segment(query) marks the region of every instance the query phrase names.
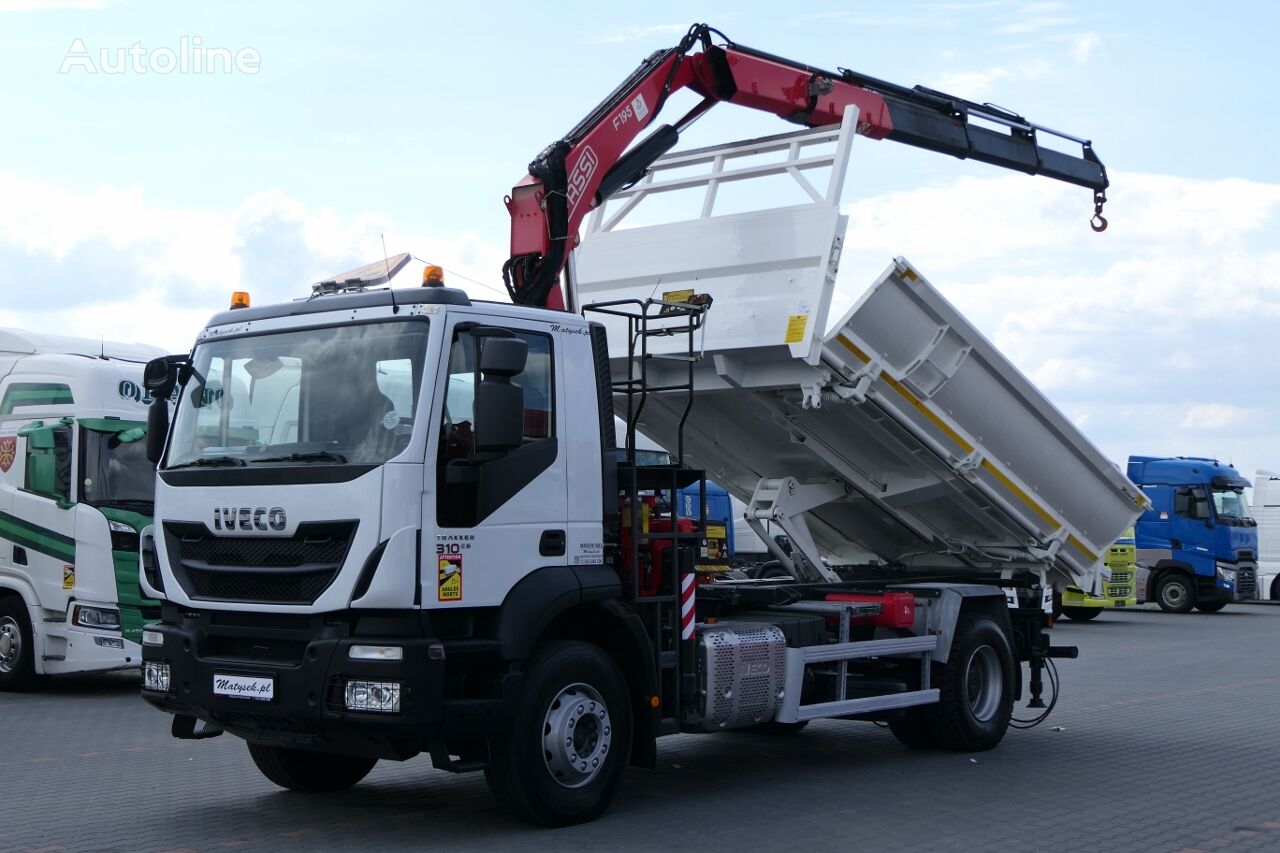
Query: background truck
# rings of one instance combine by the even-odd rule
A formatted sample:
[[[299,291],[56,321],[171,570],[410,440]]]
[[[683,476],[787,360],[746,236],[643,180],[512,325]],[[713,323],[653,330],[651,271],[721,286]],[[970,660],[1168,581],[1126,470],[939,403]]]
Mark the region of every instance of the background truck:
[[[0,329],[0,690],[29,688],[39,676],[139,666],[142,623],[159,616],[159,603],[142,598],[138,583],[138,532],[150,523],[154,486],[153,466],[145,458],[144,417],[151,399],[142,391],[142,365],[164,352],[151,347],[37,334],[14,329]]]
[[[1262,469],[1256,471],[1252,491],[1252,514],[1257,523],[1256,531],[1258,539],[1258,597],[1275,601],[1280,600],[1280,474]]]
[[[1142,488],[1152,503],[1136,523],[1135,539],[1140,578],[1145,577],[1143,599],[1155,602],[1166,612],[1185,613],[1194,608],[1207,613],[1218,612],[1230,602],[1251,600],[1257,597],[1258,524],[1252,517],[1244,490],[1251,485],[1235,468],[1211,458],[1131,456],[1128,463],[1128,477]]]
[[[142,585],[163,602],[161,620],[143,630],[143,698],[172,715],[175,737],[241,736],[264,775],[288,789],[335,790],[357,783],[381,758],[402,760],[425,751],[443,771],[482,770],[506,808],[529,821],[556,826],[595,818],[610,804],[625,765],[654,766],[658,735],[757,727],[790,732],[820,717],[880,720],[908,746],[982,751],[999,743],[1024,697],[1037,723],[1057,699],[1052,659],[1075,651],[1050,646],[1042,606],[1050,574],[1093,590],[1101,551],[1135,516],[1142,496],[905,261],[897,261],[831,334],[824,334],[845,223],[838,200],[854,131],[1045,172],[1103,190],[1106,178],[1088,146],[1079,158],[1039,148],[1034,125],[1001,111],[1007,134],[969,126],[969,102],[825,72],[735,45],[712,45],[713,30],[699,26],[677,48],[655,54],[565,139],[547,148],[512,194],[513,249],[505,271],[515,305],[476,302],[444,286],[376,289],[409,260],[405,254],[316,284],[311,299],[214,315],[190,354],[152,361],[145,380],[158,401],[178,394],[173,421],[162,402],[149,410],[148,454],[158,461],[155,526],[142,534]],[[616,230],[600,219],[575,252],[577,228],[589,211],[667,186],[656,174],[692,158],[710,168],[701,189],[763,174],[740,158],[780,154],[770,174],[828,173],[827,188],[800,204],[718,216],[710,199],[696,221]],[[699,582],[707,472],[789,535],[788,579]],[[688,85],[706,97],[771,110],[817,129],[658,159],[679,132],[671,126],[623,153],[674,89]],[[870,539],[899,557],[881,576],[837,568]],[[641,425],[673,461],[639,465],[635,437]],[[678,492],[698,485],[697,519],[678,517]],[[629,423],[623,448],[615,448],[614,404]]]
[[[1089,594],[1075,586],[1068,586],[1061,591],[1055,591],[1054,618],[1064,615],[1075,621],[1088,621],[1097,617],[1103,610],[1119,607],[1134,606],[1138,603],[1137,590],[1137,568],[1134,530],[1130,527],[1125,534],[1108,548],[1104,560],[1105,569],[1100,594]]]

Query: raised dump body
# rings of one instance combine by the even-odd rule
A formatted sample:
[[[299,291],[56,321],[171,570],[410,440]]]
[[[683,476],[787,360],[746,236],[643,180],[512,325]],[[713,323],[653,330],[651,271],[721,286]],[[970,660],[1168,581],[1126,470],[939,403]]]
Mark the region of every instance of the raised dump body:
[[[848,115],[842,129],[808,131],[667,156],[636,187],[618,194],[596,217],[575,258],[576,297],[582,306],[637,296],[683,302],[691,291],[713,299],[697,342],[703,356],[692,365],[694,401],[683,430],[683,458],[747,502],[756,519],[793,517],[792,540],[805,555],[809,532],[820,556],[835,564],[856,561],[869,551],[889,563],[936,570],[1049,569],[1055,580],[1094,590],[1102,554],[1142,510],[1144,495],[905,259],[896,258],[846,315],[826,330],[846,221],[838,207],[855,115]],[[646,370],[650,386],[676,385],[688,378],[689,365],[674,356],[686,347],[679,338],[648,337],[648,358],[629,358],[627,329],[618,318],[602,315],[609,328],[611,366],[617,379]],[[717,196],[730,182],[793,179],[803,196],[799,204],[717,215]],[[674,392],[631,401],[639,430],[676,453],[687,397]],[[628,226],[646,202],[667,192],[703,192],[698,219]],[[755,194],[776,204],[777,186]],[[825,176],[825,191],[805,176]]]

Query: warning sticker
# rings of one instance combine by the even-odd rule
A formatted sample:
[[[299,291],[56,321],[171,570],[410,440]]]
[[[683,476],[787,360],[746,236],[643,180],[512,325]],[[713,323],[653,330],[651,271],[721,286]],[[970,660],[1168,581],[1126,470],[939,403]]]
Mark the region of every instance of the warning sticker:
[[[789,316],[787,322],[786,333],[784,341],[787,344],[794,344],[803,342],[809,317],[809,314],[795,314]]]
[[[75,565],[63,564],[63,579],[62,588],[67,591],[75,588]]]
[[[685,289],[683,290],[670,291],[662,293],[662,301],[673,303],[688,303],[693,297],[695,293],[694,289]]]
[[[459,601],[462,597],[462,554],[444,554],[438,556],[438,600],[442,602],[447,601]]]

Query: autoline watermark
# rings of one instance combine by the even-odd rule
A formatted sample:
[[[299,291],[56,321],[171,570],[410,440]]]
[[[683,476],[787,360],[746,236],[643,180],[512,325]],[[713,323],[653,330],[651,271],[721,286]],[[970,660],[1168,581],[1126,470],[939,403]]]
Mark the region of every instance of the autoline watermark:
[[[73,40],[59,68],[59,74],[81,73],[95,75],[154,74],[158,75],[181,74],[236,74],[253,75],[259,73],[261,65],[261,54],[254,48],[242,48],[234,50],[224,47],[205,46],[200,36],[182,36],[176,46],[150,47],[138,41],[127,47],[99,48],[92,51],[80,37]]]

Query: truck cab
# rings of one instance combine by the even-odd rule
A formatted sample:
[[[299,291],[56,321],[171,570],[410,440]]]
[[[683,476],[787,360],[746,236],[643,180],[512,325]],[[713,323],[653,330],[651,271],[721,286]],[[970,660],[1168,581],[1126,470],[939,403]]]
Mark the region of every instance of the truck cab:
[[[39,334],[0,328],[0,689],[30,688],[41,676],[139,666],[142,623],[159,615],[159,604],[142,596],[137,579],[139,531],[151,522],[154,472],[144,453],[146,405],[152,402],[141,387],[143,364],[163,351],[149,347]]]
[[[1186,613],[1194,608],[1204,612],[1218,612],[1230,602],[1252,600],[1257,596],[1258,529],[1244,491],[1251,484],[1232,466],[1211,458],[1131,456],[1128,463],[1128,477],[1142,488],[1152,503],[1134,525],[1138,561],[1146,576],[1144,592],[1148,601],[1154,600],[1166,612]]]
[[[1266,598],[1273,601],[1280,600],[1280,473],[1260,469],[1255,473],[1252,497],[1252,512],[1257,523],[1258,547],[1258,593],[1260,598]]]

